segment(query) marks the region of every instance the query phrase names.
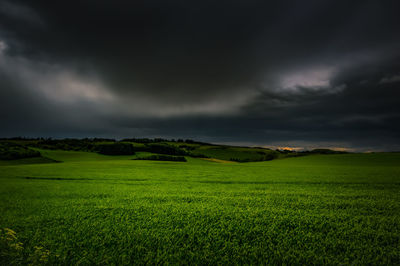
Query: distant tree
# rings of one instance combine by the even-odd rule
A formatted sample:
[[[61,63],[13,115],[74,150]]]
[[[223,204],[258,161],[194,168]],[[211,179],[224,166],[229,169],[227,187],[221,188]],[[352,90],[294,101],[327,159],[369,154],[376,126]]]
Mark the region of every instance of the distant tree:
[[[181,156],[177,156],[163,155],[149,155],[151,156],[143,157],[139,157],[132,160],[146,160],[163,161],[170,161],[181,162],[185,162],[187,161],[185,157]]]
[[[188,153],[184,150],[176,146],[167,144],[160,144],[152,143],[150,144],[146,144],[143,150],[146,151],[154,153],[164,154],[173,155],[188,155]]]
[[[40,152],[30,149],[27,147],[11,142],[0,142],[0,160],[12,160],[26,158],[39,157],[41,156]]]
[[[115,143],[113,144],[102,144],[97,146],[98,153],[106,155],[134,155],[135,153],[133,145],[128,143]]]

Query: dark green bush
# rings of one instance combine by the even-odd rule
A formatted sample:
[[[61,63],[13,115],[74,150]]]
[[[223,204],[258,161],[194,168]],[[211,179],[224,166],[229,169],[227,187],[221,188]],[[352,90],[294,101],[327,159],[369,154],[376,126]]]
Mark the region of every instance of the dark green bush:
[[[70,139],[66,138],[68,139],[43,139],[32,146],[34,146],[42,149],[59,150],[82,151],[96,151],[96,147],[98,143],[107,142],[115,142],[115,140],[113,139],[90,138],[80,139]]]
[[[188,153],[188,156],[195,158],[211,158],[208,156],[203,154],[197,153]]]
[[[9,142],[0,142],[0,159],[3,160],[12,160],[19,159],[36,157],[40,157],[41,156],[40,152],[30,149],[29,148],[15,143]]]
[[[344,154],[348,152],[343,151],[339,151],[328,149],[314,149],[309,152],[309,153],[316,154]]]
[[[253,162],[268,161],[273,160],[277,158],[278,158],[279,154],[280,153],[274,152],[267,153],[263,152],[263,155],[265,156],[261,156],[256,158],[230,158],[230,161],[241,162]],[[258,151],[257,154],[260,154]]]
[[[106,155],[134,155],[135,153],[133,145],[128,143],[115,143],[113,144],[103,144],[97,145],[96,149],[98,150],[98,153]]]
[[[145,144],[145,146],[136,148],[137,151],[142,151],[154,153],[172,155],[188,155],[188,152],[184,150],[179,148],[179,147],[167,144],[164,144],[152,143],[150,144]]]
[[[185,157],[181,156],[177,156],[161,155],[149,155],[151,156],[144,157],[140,157],[133,159],[136,160],[147,160],[164,161],[170,161],[181,162],[185,162],[187,161]]]

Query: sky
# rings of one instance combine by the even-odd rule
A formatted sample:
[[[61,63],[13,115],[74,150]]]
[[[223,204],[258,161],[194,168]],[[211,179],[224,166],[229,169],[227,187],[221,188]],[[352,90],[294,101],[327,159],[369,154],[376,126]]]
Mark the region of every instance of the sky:
[[[337,148],[358,151],[399,151],[400,145],[400,2],[396,0],[371,0],[357,1],[325,0],[259,1],[251,0],[235,1],[145,0],[131,1],[71,0],[67,1],[23,0],[0,0],[0,137],[110,137],[114,138],[143,137],[186,138],[217,143],[271,147],[316,148]]]

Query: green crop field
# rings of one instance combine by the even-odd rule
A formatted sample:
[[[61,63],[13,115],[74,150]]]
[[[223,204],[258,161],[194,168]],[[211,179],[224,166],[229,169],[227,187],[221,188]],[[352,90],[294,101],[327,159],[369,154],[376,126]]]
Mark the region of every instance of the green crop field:
[[[0,162],[0,264],[134,264],[294,264],[400,264],[400,153],[313,155],[261,162],[242,163],[217,161],[187,157],[187,162],[175,162],[130,160],[147,154],[108,156],[89,152],[50,150],[39,150],[44,158],[39,157]]]

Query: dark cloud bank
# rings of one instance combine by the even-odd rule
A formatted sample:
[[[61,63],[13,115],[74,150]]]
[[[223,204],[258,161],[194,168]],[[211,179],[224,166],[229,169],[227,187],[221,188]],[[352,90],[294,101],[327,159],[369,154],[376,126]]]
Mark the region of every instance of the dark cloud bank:
[[[341,147],[362,150],[400,150],[400,21],[398,1],[134,1],[36,1],[0,0],[0,136],[105,137],[187,137],[205,141],[253,145],[312,147]]]

